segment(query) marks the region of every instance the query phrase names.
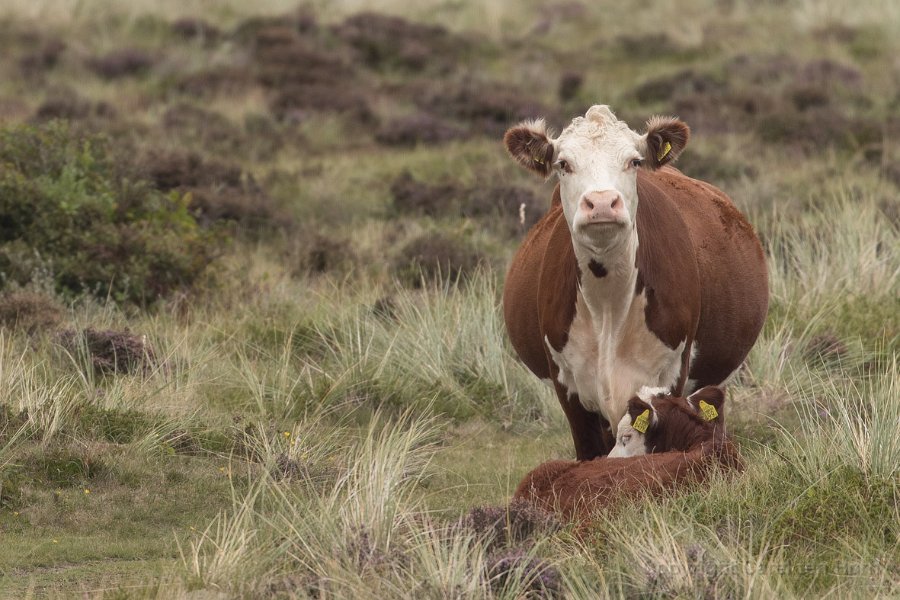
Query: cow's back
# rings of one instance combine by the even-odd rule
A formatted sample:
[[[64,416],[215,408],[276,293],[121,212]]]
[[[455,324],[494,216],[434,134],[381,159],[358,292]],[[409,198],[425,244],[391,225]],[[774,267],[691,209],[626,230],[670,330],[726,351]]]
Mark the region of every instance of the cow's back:
[[[768,305],[768,281],[765,257],[760,243],[751,225],[723,192],[710,184],[689,178],[673,168],[667,167],[646,176],[677,206],[692,244],[698,268],[700,291],[700,317],[694,343],[696,355],[690,374],[698,389],[704,385],[719,384],[741,364],[753,345],[764,323]]]

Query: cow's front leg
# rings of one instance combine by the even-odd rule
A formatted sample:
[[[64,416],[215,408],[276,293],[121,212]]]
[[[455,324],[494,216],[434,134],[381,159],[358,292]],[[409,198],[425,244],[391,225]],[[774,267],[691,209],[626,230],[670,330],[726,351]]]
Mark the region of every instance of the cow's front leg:
[[[608,422],[598,414],[587,410],[582,405],[577,394],[570,394],[565,386],[556,382],[555,387],[561,405],[569,423],[575,448],[577,460],[584,461],[607,455],[616,444]]]

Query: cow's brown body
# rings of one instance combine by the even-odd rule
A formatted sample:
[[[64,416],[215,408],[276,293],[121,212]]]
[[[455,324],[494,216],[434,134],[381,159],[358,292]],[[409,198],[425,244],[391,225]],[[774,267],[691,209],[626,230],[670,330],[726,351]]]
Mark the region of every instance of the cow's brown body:
[[[750,350],[764,322],[768,303],[767,273],[764,253],[753,229],[724,193],[708,184],[690,178],[668,165],[656,171],[639,171],[637,181],[639,201],[635,220],[639,242],[636,258],[638,272],[635,294],[646,294],[647,305],[644,314],[647,328],[670,349],[684,343],[680,373],[672,391],[681,396],[689,377],[695,389],[720,383],[738,368]],[[511,342],[521,359],[536,376],[552,380],[571,428],[578,458],[583,461],[608,453],[614,442],[608,423],[600,414],[586,410],[573,393],[558,380],[559,369],[546,345],[559,352],[567,345],[581,279],[592,275],[580,272],[572,244],[572,237],[562,210],[557,187],[549,212],[531,229],[511,264],[504,287],[504,313]]]

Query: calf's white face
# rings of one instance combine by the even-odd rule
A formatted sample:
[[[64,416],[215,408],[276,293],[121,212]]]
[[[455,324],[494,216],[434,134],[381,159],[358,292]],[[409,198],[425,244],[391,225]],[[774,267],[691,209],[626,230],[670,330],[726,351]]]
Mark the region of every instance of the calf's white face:
[[[689,130],[683,122],[673,118],[655,117],[649,120],[647,133],[639,134],[633,131],[604,105],[594,105],[582,117],[578,117],[555,139],[550,136],[542,120],[522,123],[506,132],[505,141],[507,149],[516,160],[528,168],[546,177],[553,175],[559,178],[562,207],[575,243],[594,253],[602,253],[629,235],[633,229],[638,200],[636,171],[640,168],[656,169],[677,157],[689,139]]]
[[[620,458],[636,456],[640,456],[647,453],[645,433],[635,430],[632,425],[632,419],[630,415],[626,413],[619,422],[617,433],[616,443],[609,455],[610,458]]]

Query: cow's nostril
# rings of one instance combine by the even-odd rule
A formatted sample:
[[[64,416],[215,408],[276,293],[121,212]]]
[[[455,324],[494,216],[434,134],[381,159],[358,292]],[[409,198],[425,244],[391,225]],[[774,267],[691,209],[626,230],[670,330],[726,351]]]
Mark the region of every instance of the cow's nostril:
[[[612,202],[610,206],[611,209],[614,210],[618,209],[620,205],[621,201],[620,197],[616,197]]]
[[[588,210],[592,210],[594,209],[594,205],[591,201],[586,198],[585,197],[584,202]]]

